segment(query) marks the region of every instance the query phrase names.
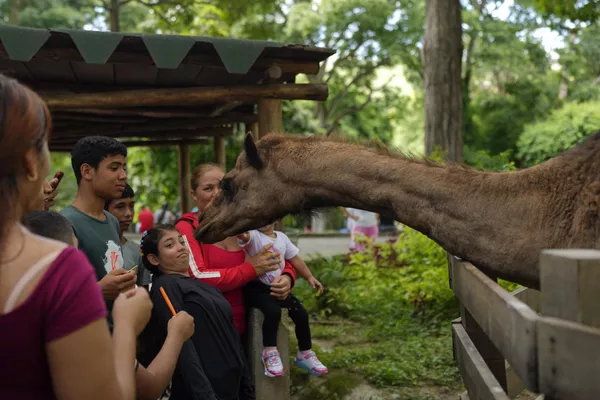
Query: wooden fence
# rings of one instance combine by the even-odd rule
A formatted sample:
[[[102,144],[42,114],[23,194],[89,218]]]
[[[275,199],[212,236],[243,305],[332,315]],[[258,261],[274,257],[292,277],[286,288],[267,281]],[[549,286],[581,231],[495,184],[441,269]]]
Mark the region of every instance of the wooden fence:
[[[461,317],[452,323],[454,355],[467,391],[460,397],[472,400],[507,400],[515,398],[525,388],[547,400],[600,400],[600,314],[600,250],[570,250],[543,250],[540,259],[540,291],[522,288],[510,293],[499,286],[496,281],[469,263],[449,256],[450,285],[461,304]]]

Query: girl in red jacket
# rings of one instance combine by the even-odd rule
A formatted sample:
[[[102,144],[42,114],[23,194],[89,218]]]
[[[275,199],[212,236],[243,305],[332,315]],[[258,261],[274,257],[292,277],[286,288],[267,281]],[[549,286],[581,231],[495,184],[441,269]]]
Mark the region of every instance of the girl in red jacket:
[[[268,253],[271,246],[267,246],[253,257],[248,257],[238,244],[236,236],[214,244],[207,244],[199,243],[194,237],[194,232],[198,226],[198,216],[219,190],[219,186],[224,173],[220,166],[213,164],[200,164],[193,170],[191,182],[191,195],[198,209],[197,213],[185,213],[175,225],[190,248],[189,275],[194,278],[199,279],[221,290],[232,306],[235,326],[241,335],[245,332],[246,315],[243,298],[242,287],[264,273],[278,269],[279,253]],[[287,261],[283,273],[271,285],[271,293],[275,298],[283,300],[288,296],[296,278],[295,270]]]

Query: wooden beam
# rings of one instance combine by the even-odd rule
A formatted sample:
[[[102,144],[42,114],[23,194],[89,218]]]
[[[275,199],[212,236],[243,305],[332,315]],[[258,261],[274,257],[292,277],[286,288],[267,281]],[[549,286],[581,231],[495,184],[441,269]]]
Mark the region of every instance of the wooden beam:
[[[78,113],[52,113],[52,119],[55,124],[59,122],[70,121],[81,121],[85,122],[106,123],[124,123],[128,124],[133,123],[144,123],[148,121],[148,118],[134,117],[127,117],[101,116],[89,115]]]
[[[216,128],[209,128],[183,131],[181,130],[167,130],[156,132],[141,132],[137,134],[123,133],[121,132],[107,131],[100,135],[110,137],[125,140],[141,139],[164,140],[186,140],[200,138],[206,138],[216,136],[229,136],[233,134],[233,128],[229,127],[218,127]],[[90,132],[80,131],[82,132],[73,132],[68,135],[58,132],[50,137],[50,144],[70,142],[75,142],[84,137],[91,136]]]
[[[231,101],[233,102],[226,103],[216,108],[215,109],[214,111],[209,114],[209,117],[217,117],[228,111],[229,111],[243,104],[243,102],[241,101]]]
[[[252,102],[261,99],[287,99],[291,100],[298,99],[323,101],[327,99],[328,93],[328,84],[267,84],[263,85],[229,86],[219,87],[202,87],[159,89],[150,89],[103,93],[93,93],[55,96],[49,95],[43,97],[52,111],[76,108],[107,108],[130,107],[133,103],[137,107],[170,106],[187,106],[234,101]]]
[[[214,137],[214,144],[215,162],[220,165],[225,172],[226,168],[226,155],[225,142],[223,137]]]
[[[258,103],[259,133],[259,139],[270,133],[283,133],[282,110],[282,104],[281,100],[273,99],[260,99]]]
[[[177,146],[184,145],[188,146],[193,145],[206,145],[210,143],[209,138],[198,138],[194,139],[185,139],[163,140],[122,140],[121,142],[127,147],[156,147]],[[66,142],[50,143],[49,147],[50,151],[63,152],[70,152],[77,142],[75,140],[70,142]]]
[[[190,187],[190,178],[191,180],[190,167],[191,163],[190,158],[189,146],[187,144],[183,144],[178,146],[179,154],[179,184],[180,192],[181,210],[183,214],[191,210]]]
[[[140,124],[133,126],[114,125],[92,126],[87,129],[83,127],[78,129],[68,130],[59,130],[55,131],[55,137],[83,137],[97,135],[126,138],[129,137],[148,137],[167,138],[170,136],[192,137],[205,136],[229,136],[233,134],[233,127],[213,127],[206,122],[199,121],[193,124],[185,124],[166,122],[156,122],[153,124]]]
[[[211,114],[195,111],[187,111],[180,108],[174,108],[162,107],[160,108],[143,108],[97,109],[93,108],[77,109],[64,109],[53,113],[53,119],[58,116],[75,114],[79,115],[104,116],[113,117],[126,116],[150,118],[160,119],[169,118],[177,119],[178,118],[186,118],[197,119],[201,117],[207,117]],[[245,114],[233,113],[229,113],[226,115],[234,119],[238,116],[246,116],[254,113],[250,107],[254,105],[249,105],[249,112]]]

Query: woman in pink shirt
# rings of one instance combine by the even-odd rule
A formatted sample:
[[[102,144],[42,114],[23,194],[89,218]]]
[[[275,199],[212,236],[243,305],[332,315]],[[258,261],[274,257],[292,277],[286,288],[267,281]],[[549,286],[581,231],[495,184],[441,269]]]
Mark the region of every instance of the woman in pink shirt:
[[[115,326],[112,343],[106,323],[106,308],[92,268],[82,252],[55,241],[42,238],[27,231],[19,222],[23,214],[30,210],[43,208],[43,187],[50,163],[47,141],[51,128],[50,114],[46,106],[36,94],[16,81],[0,74],[0,202],[0,333],[0,399],[133,399],[135,395],[135,339],[148,320],[152,306],[144,289],[123,294],[116,300],[113,311]]]

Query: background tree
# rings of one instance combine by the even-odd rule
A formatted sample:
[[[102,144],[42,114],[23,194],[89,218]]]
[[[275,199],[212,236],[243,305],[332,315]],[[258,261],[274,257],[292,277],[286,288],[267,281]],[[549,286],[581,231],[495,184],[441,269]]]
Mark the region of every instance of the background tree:
[[[423,47],[424,59],[425,107],[425,153],[430,156],[437,148],[444,153],[449,160],[462,161],[463,156],[462,127],[461,59],[462,55],[461,8],[459,0],[426,0],[426,22],[424,43]]]

